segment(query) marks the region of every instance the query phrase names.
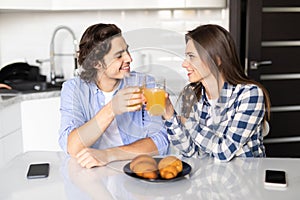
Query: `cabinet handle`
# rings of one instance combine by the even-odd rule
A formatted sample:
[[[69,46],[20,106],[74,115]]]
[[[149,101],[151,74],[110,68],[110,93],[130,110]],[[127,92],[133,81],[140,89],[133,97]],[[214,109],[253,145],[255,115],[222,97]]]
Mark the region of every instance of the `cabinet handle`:
[[[272,64],[272,61],[259,61],[261,62],[255,61],[251,61],[250,64],[250,69],[253,70],[257,70],[259,66],[270,65]]]

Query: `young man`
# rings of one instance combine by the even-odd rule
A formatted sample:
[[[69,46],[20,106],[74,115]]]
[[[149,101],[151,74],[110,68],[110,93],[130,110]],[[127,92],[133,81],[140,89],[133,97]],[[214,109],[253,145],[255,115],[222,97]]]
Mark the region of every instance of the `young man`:
[[[121,34],[121,30],[116,25],[110,24],[96,24],[89,27],[84,33],[81,39],[79,47],[79,57],[78,61],[83,70],[79,76],[69,80],[64,83],[61,94],[61,125],[59,142],[63,150],[67,152],[72,156],[77,158],[82,167],[90,168],[96,166],[103,166],[112,161],[132,159],[140,154],[161,155],[168,153],[169,142],[161,117],[150,117],[141,105],[143,101],[139,88],[124,88],[123,77],[130,72],[130,65],[132,59],[128,51],[128,46]]]

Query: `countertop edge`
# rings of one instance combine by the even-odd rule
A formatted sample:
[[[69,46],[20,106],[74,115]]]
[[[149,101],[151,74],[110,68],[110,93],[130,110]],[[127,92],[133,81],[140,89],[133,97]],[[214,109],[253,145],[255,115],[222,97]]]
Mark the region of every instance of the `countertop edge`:
[[[0,99],[0,110],[1,110],[6,107],[15,104],[20,103],[23,101],[33,100],[38,99],[43,99],[55,97],[60,97],[60,95],[61,91],[59,90],[55,91],[51,91],[39,92],[23,94],[19,94],[14,97],[12,97],[8,99],[4,100]]]

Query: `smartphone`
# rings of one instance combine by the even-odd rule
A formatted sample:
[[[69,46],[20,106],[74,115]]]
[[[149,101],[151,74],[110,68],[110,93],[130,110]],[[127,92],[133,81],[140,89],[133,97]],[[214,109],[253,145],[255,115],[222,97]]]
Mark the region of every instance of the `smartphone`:
[[[48,177],[49,173],[49,163],[41,163],[39,164],[30,164],[27,175],[28,180],[29,179],[44,178]]]
[[[287,187],[286,173],[285,171],[275,170],[266,170],[265,173],[265,182],[264,180],[265,186],[270,187],[276,187],[283,188]]]

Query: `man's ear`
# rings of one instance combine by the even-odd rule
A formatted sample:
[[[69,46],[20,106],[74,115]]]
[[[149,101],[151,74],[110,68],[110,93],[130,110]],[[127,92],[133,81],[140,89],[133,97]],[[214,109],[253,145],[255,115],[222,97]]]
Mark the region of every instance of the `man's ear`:
[[[102,65],[101,61],[98,61],[96,65],[93,67],[97,69],[102,69],[103,67],[103,63]]]

